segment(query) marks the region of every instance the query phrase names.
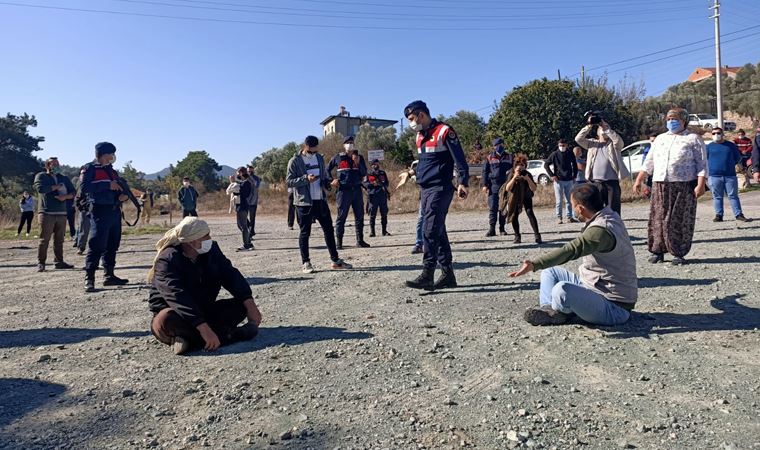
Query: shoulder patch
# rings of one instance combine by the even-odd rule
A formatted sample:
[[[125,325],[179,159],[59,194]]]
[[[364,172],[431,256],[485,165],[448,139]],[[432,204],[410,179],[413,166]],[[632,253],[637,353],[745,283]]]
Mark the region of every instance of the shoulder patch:
[[[447,135],[448,139],[452,140],[456,140],[457,138],[457,136],[453,129],[450,129]]]

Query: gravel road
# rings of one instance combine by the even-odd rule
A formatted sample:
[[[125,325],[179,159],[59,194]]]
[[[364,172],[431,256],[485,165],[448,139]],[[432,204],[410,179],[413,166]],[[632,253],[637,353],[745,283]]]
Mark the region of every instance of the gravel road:
[[[249,280],[265,319],[258,339],[216,351],[177,357],[148,334],[147,290],[143,283],[158,236],[126,236],[118,260],[117,274],[131,279],[129,286],[83,295],[81,270],[36,273],[34,241],[0,241],[0,449],[153,449],[373,449],[524,448],[760,449],[760,221],[737,226],[735,222],[713,223],[710,203],[700,204],[695,242],[688,266],[650,265],[645,262],[647,204],[624,204],[623,211],[637,253],[641,297],[631,322],[619,328],[591,327],[578,323],[555,327],[532,327],[522,320],[523,309],[537,302],[538,273],[516,280],[505,277],[523,259],[561,245],[579,233],[578,224],[556,225],[550,210],[538,211],[546,243],[538,248],[526,232],[521,245],[511,244],[512,236],[484,239],[486,213],[455,213],[448,218],[460,288],[424,294],[401,287],[403,280],[417,276],[422,258],[410,254],[415,216],[391,216],[391,237],[369,239],[373,249],[347,248],[341,255],[356,267],[352,272],[331,272],[320,229],[314,230],[312,260],[320,271],[310,276],[301,274],[296,231],[287,230],[281,217],[260,217],[254,253],[234,254],[239,238],[232,216],[211,218],[212,235]],[[747,216],[760,216],[760,192],[742,195]],[[81,269],[83,262],[66,243],[67,259]],[[346,242],[353,242],[352,229],[348,228]]]

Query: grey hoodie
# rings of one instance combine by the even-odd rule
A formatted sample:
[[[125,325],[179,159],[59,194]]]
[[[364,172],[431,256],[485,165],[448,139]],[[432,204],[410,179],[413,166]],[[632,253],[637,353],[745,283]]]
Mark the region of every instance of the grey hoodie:
[[[288,187],[293,189],[293,204],[296,206],[312,206],[312,201],[306,166],[301,156],[300,150],[289,160],[287,168],[286,183]],[[326,170],[323,156],[318,153],[316,155],[320,169],[323,198],[326,198],[326,193],[330,188],[331,176]]]

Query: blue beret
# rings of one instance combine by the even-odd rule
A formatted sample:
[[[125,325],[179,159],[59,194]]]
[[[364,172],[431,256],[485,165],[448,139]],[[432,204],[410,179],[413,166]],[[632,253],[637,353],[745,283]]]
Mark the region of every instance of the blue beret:
[[[404,117],[408,117],[409,115],[419,111],[423,111],[429,114],[429,110],[425,102],[421,101],[422,100],[418,100],[411,103],[404,108]]]
[[[495,138],[492,143],[493,146],[499,145],[503,145],[503,143],[504,143],[502,138]]]
[[[349,136],[345,138],[343,142],[344,144],[352,142],[354,142],[354,138],[353,136]]]
[[[114,154],[116,151],[116,147],[112,143],[108,142],[100,142],[95,145],[96,155],[98,157],[107,154]]]

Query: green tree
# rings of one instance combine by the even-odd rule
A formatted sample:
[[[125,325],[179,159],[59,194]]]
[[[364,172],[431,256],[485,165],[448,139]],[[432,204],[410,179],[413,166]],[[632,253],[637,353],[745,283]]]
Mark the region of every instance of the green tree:
[[[255,169],[257,175],[267,182],[272,183],[280,183],[284,181],[287,173],[287,165],[289,161],[299,150],[300,146],[294,142],[290,142],[281,148],[273,148],[256,157],[251,164]]]
[[[486,134],[487,132],[485,121],[475,112],[462,110],[449,117],[439,117],[440,120],[452,126],[459,138],[463,149],[469,160],[480,161],[480,148],[490,148]]]
[[[189,177],[196,182],[202,184],[206,191],[215,191],[220,189],[221,185],[218,173],[221,169],[220,165],[205,151],[190,151],[184,159],[178,162],[172,170],[171,175],[181,177]]]
[[[361,125],[355,139],[356,148],[363,152],[366,158],[368,150],[384,150],[387,155],[395,149],[397,145],[396,132],[395,128],[391,126],[376,128],[366,123]]]
[[[406,126],[399,137],[394,148],[386,155],[388,159],[403,167],[407,167],[417,158],[416,139],[417,132]]]
[[[132,161],[128,161],[124,166],[121,171],[120,175],[127,181],[130,187],[140,190],[145,190],[145,173],[137,170],[132,166]]]
[[[629,98],[620,91],[608,87],[604,78],[596,81],[587,80],[581,85],[565,80],[552,80],[542,79],[532,81],[507,93],[490,119],[487,127],[489,136],[499,136],[503,138],[508,151],[525,153],[532,158],[544,158],[555,148],[557,141],[561,138],[571,140],[585,124],[584,112],[590,110],[601,111],[605,119],[622,137],[626,143],[639,138],[638,120],[631,109],[641,100]]]
[[[45,141],[44,137],[31,135],[29,129],[38,126],[36,118],[25,113],[19,116],[8,113],[5,117],[0,117],[0,165],[0,180],[7,178],[29,178],[36,172],[43,169],[39,159],[33,156],[34,152],[41,150],[40,143]]]

